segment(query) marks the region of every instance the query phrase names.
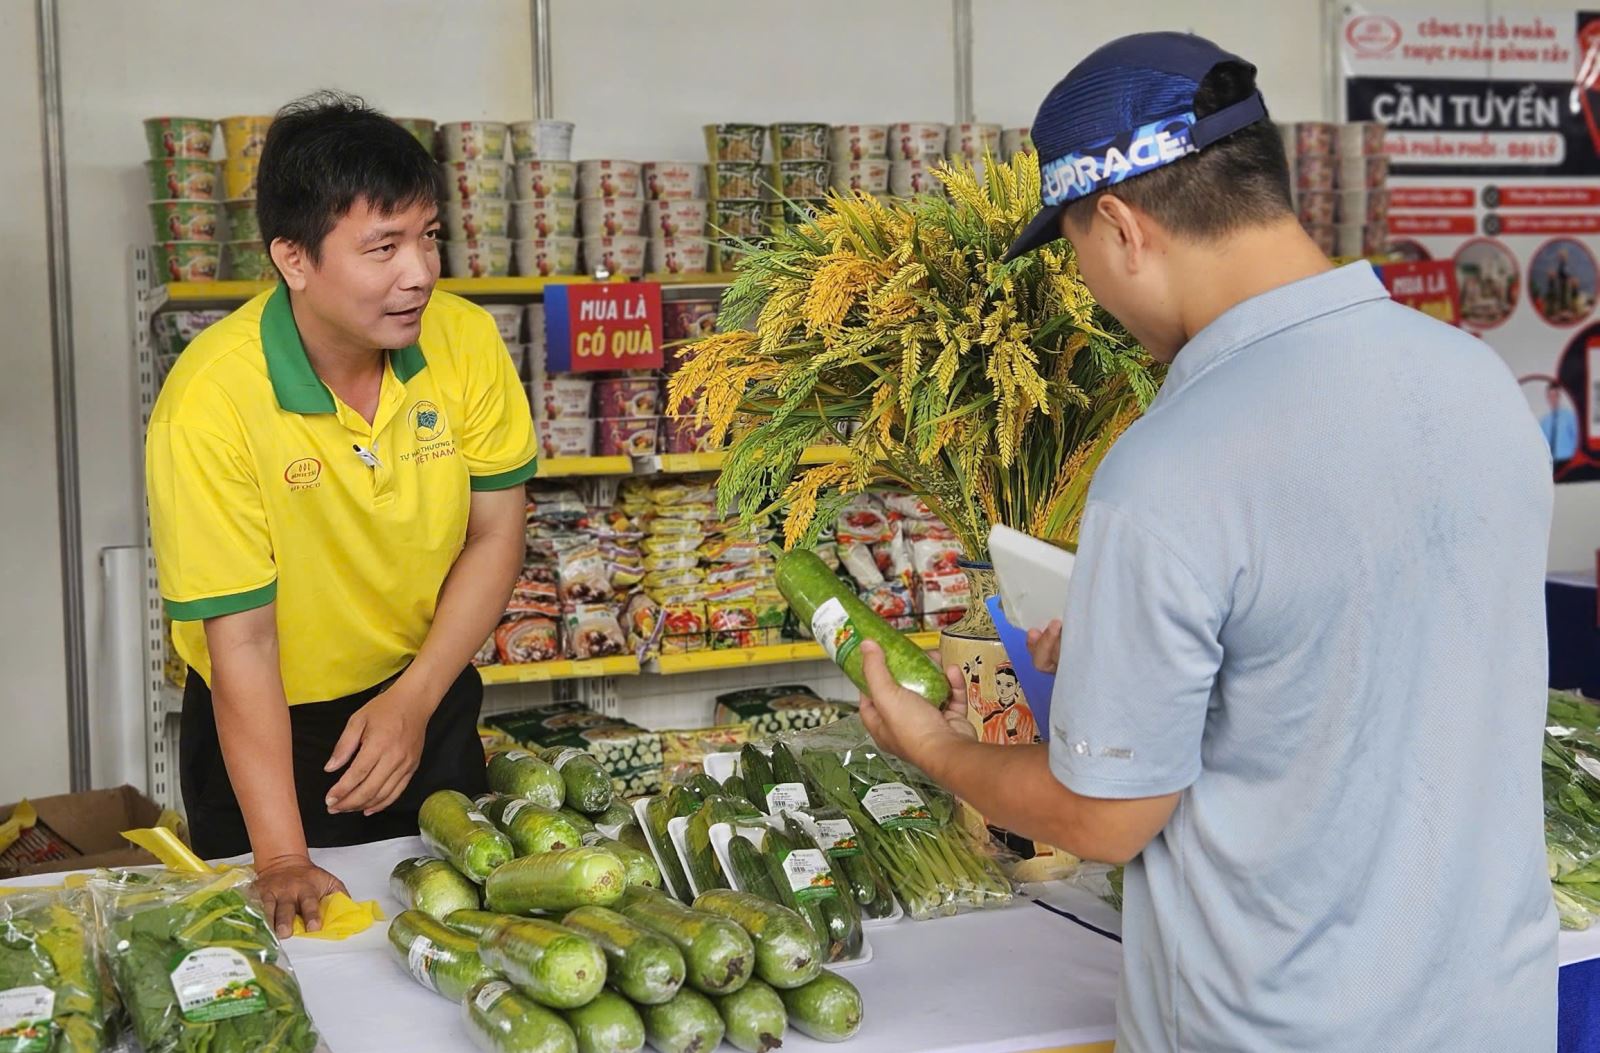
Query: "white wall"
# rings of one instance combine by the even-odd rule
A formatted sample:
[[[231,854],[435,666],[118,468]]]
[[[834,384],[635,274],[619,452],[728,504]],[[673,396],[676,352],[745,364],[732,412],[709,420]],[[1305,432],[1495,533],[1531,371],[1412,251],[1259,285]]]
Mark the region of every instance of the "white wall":
[[[0,753],[0,803],[66,790],[68,765],[53,404],[53,384],[36,31],[33,3],[0,2],[0,117],[0,178],[9,205],[0,212],[0,291],[5,326],[0,341],[6,381],[0,385],[0,490],[4,507],[4,544],[0,548],[0,694],[0,722],[7,743]]]

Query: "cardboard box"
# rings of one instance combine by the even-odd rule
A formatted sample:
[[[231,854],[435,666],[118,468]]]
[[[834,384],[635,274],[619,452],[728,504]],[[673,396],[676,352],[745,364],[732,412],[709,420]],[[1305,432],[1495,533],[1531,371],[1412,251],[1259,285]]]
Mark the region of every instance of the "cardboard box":
[[[120,836],[124,830],[157,826],[163,809],[130,785],[29,800],[38,813],[38,822],[0,856],[0,879],[101,867],[144,866],[158,863],[146,850],[136,848]],[[17,804],[0,805],[0,823],[9,818]]]

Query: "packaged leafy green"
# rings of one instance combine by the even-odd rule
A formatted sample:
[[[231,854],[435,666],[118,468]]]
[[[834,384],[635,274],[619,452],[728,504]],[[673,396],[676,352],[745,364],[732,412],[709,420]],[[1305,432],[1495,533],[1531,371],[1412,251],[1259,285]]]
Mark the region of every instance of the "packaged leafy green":
[[[206,874],[102,874],[91,881],[101,946],[113,979],[145,1053],[305,1053],[325,1049],[304,1006],[300,988],[253,892],[251,872],[238,869]]]
[[[30,890],[0,896],[0,1051],[7,1053],[96,1053],[106,1047],[104,1007],[91,930],[86,920],[90,914],[88,898],[82,891]]]

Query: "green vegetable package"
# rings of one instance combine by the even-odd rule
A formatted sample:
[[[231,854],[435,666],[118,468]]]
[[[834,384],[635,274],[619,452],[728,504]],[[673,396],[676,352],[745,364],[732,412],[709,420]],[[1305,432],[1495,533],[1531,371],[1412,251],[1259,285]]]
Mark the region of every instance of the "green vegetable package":
[[[113,979],[145,1053],[307,1053],[325,1049],[306,1010],[299,987],[253,893],[249,871],[231,870],[218,874],[104,874],[92,880],[101,945]]]
[[[104,1048],[104,1003],[93,950],[93,937],[84,920],[90,912],[86,894],[39,889],[0,896],[0,1049],[9,1053],[96,1053]]]

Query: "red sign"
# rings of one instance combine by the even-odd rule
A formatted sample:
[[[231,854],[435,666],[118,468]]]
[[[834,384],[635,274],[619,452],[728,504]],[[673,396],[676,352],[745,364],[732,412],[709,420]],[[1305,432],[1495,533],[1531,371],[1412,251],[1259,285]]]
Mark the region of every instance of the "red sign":
[[[1458,291],[1454,263],[1448,259],[1387,264],[1379,268],[1379,273],[1393,300],[1453,325],[1460,324]]]
[[[1470,235],[1477,233],[1477,218],[1473,215],[1442,214],[1438,215],[1404,214],[1394,214],[1389,217],[1388,228],[1392,235],[1426,236],[1431,235]]]
[[[1546,186],[1497,187],[1498,207],[1504,208],[1523,207],[1569,207],[1580,208],[1600,205],[1600,188],[1577,186],[1550,185]]]
[[[1497,220],[1497,230],[1490,232],[1502,235],[1531,235],[1600,234],[1600,214],[1548,214],[1544,215],[1507,215],[1490,218]]]
[[[660,369],[663,363],[663,335],[660,285],[632,282],[590,285],[552,285],[546,287],[547,368],[553,372],[589,372]]]
[[[1390,205],[1397,209],[1419,209],[1474,208],[1476,204],[1475,192],[1472,188],[1442,187],[1395,187],[1390,190]]]

